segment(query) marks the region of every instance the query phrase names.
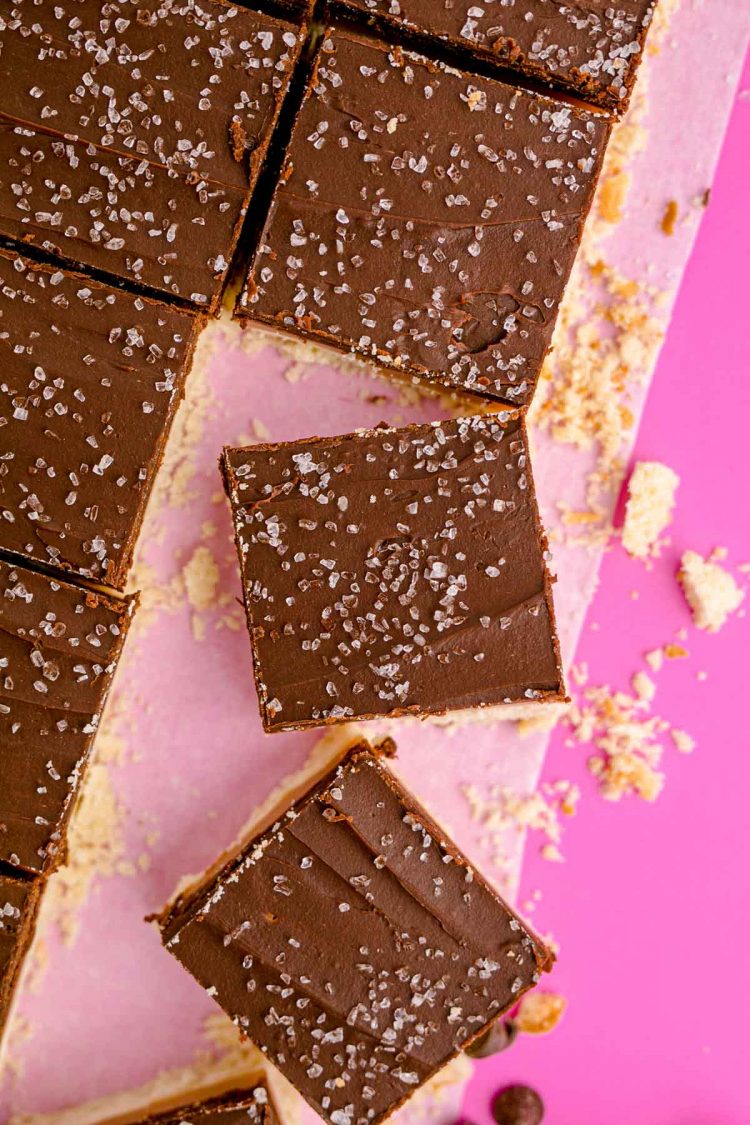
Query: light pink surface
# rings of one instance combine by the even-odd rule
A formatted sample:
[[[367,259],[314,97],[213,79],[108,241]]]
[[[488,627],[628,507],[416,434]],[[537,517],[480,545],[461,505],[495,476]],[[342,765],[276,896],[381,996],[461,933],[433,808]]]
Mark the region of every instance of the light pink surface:
[[[545,778],[574,777],[585,795],[564,839],[565,866],[547,865],[529,841],[521,894],[542,890],[536,921],[552,929],[562,948],[552,985],[570,1000],[562,1025],[546,1039],[520,1041],[510,1053],[478,1065],[465,1102],[465,1113],[477,1125],[490,1125],[490,1096],[506,1082],[525,1081],[539,1088],[547,1103],[546,1125],[746,1125],[750,1118],[748,1067],[750,980],[747,934],[750,929],[749,829],[750,749],[747,706],[750,635],[747,619],[734,618],[717,637],[695,631],[672,575],[685,547],[706,553],[721,543],[734,563],[750,560],[750,461],[747,431],[750,409],[748,304],[750,133],[750,65],[746,67],[711,202],[684,281],[637,441],[636,458],[662,459],[681,475],[679,501],[668,550],[650,573],[617,548],[605,559],[599,592],[589,613],[577,659],[588,661],[596,680],[625,688],[642,652],[670,639],[686,624],[691,660],[671,663],[659,675],[655,711],[692,734],[699,745],[692,756],[666,751],[666,788],[654,807],[634,800],[614,806],[600,800],[585,769],[585,748],[566,748],[563,736],[554,738],[545,766]],[[709,673],[704,683],[695,679],[698,669]]]
[[[129,744],[138,752],[123,768],[113,769],[119,800],[127,812],[128,855],[138,857],[154,824],[160,835],[148,849],[152,867],[135,878],[101,880],[83,910],[79,937],[70,949],[55,944],[41,990],[23,997],[21,1008],[34,1034],[17,1053],[24,1067],[6,1102],[24,1110],[50,1110],[145,1081],[161,1067],[185,1064],[202,1044],[202,1021],[215,1007],[161,950],[156,937],[140,920],[170,892],[179,876],[210,863],[272,786],[300,765],[315,739],[313,734],[262,736],[250,682],[248,644],[244,631],[209,630],[205,641],[194,640],[188,613],[162,611],[131,644],[117,680],[131,707]],[[227,511],[218,493],[215,456],[222,443],[238,441],[260,417],[275,440],[315,432],[332,433],[381,420],[406,421],[435,414],[434,403],[403,408],[383,382],[369,376],[346,376],[326,368],[306,369],[302,382],[291,383],[282,375],[288,363],[269,348],[251,356],[228,344],[214,358],[188,503],[165,514],[163,530],[152,521],[145,555],[164,583],[177,575],[200,541],[203,520],[217,523],[223,589],[236,593],[238,585]],[[733,63],[747,22],[731,0],[712,0],[713,33],[705,29],[707,5],[686,0],[675,28],[677,47],[666,52],[655,80],[656,113],[650,150],[636,179],[642,223],[629,224],[630,240],[620,248],[623,261],[652,236],[655,219],[673,189],[688,196],[707,187],[722,129]],[[405,725],[397,732],[402,747],[401,772],[479,863],[483,835],[458,792],[461,782],[500,780],[521,790],[532,789],[547,743],[540,737],[521,743],[508,725],[455,733]],[[569,868],[548,867],[539,875],[558,897],[538,918],[564,941],[585,938],[608,921],[603,873],[575,875],[577,822],[570,830]],[[592,997],[584,1028],[598,1011],[607,1032],[617,1026],[608,997],[613,990],[613,965],[623,956],[617,933],[594,947],[596,975],[587,968],[574,979],[557,970],[560,990]],[[596,567],[583,552],[560,551],[558,602],[567,650],[571,650]],[[512,1065],[530,1065],[526,1076],[541,1085],[560,1044],[568,1044],[581,1078],[591,1081],[587,1042],[572,1012],[556,1038],[519,1047]],[[535,463],[540,492],[549,509],[562,492],[569,500],[580,484],[588,459],[541,441]],[[613,809],[591,796],[580,816],[594,818],[602,835],[583,852],[601,853],[601,841],[629,816],[644,820],[643,834],[670,815],[671,790],[654,810]],[[619,1109],[618,1084],[632,1087],[632,1059],[622,1050],[622,1067],[612,1051],[608,1107],[600,1101],[590,1120],[608,1125],[644,1119]],[[660,239],[654,279],[677,281],[691,238],[683,231],[672,240]],[[658,959],[673,940],[674,919],[646,944],[638,894],[623,897],[642,944]],[[699,58],[706,42],[717,55],[715,65],[703,57],[703,102],[692,106],[690,59]],[[481,1067],[476,1083],[477,1097],[501,1080],[509,1063],[504,1059]],[[550,1112],[552,1122],[582,1122],[587,1108],[570,1097]],[[706,996],[713,992],[725,966],[709,956],[697,975]],[[571,776],[581,752],[556,750],[548,776]],[[630,983],[625,996],[643,1021],[650,974],[644,974],[639,995]],[[607,654],[622,634],[614,610],[599,636]],[[675,760],[669,772],[672,789],[695,767],[700,758]],[[707,390],[723,384],[713,347],[703,370]],[[687,412],[686,392],[677,386],[667,397],[668,427],[676,404]],[[657,851],[652,864],[655,887],[665,888],[668,870]],[[668,90],[671,105],[685,106],[697,139],[663,101]],[[704,510],[690,545],[709,547]],[[575,1065],[568,1056],[559,1062],[558,1086],[564,1086]],[[654,1052],[668,1053],[670,1045],[656,1026],[651,1032]],[[658,588],[670,591],[672,613],[685,617],[667,576]],[[701,459],[693,439],[690,464],[699,472]],[[512,870],[520,858],[520,839],[509,854]],[[721,435],[712,435],[722,460],[726,463]],[[728,539],[726,518],[717,527],[717,537]],[[690,487],[686,479],[682,494],[688,512]],[[579,908],[583,887],[591,906]],[[400,1119],[411,1124],[416,1118],[408,1109]],[[628,601],[624,621],[636,617]],[[669,459],[659,440],[656,454]],[[363,391],[380,397],[366,402]]]

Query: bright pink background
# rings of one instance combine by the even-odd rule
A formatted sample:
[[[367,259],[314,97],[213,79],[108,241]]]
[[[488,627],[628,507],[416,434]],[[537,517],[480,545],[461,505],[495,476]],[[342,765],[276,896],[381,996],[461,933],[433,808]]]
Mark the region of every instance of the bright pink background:
[[[545,763],[545,779],[574,778],[584,789],[578,815],[568,826],[564,840],[565,865],[542,862],[532,839],[525,864],[521,900],[538,888],[543,896],[534,918],[542,932],[551,926],[562,953],[550,986],[570,998],[564,1022],[546,1039],[520,1041],[509,1053],[479,1064],[465,1101],[467,1119],[486,1125],[492,1093],[509,1081],[534,1084],[546,1101],[545,1125],[742,1125],[750,1121],[748,1050],[750,1043],[750,874],[750,740],[747,715],[750,636],[747,619],[734,618],[717,637],[689,630],[690,661],[671,661],[659,675],[655,711],[692,734],[699,744],[692,757],[665,751],[666,788],[654,807],[632,799],[613,806],[599,799],[585,767],[586,748],[565,746],[564,734],[556,736]],[[750,561],[750,372],[748,362],[750,227],[747,216],[750,151],[750,66],[746,66],[710,203],[679,298],[636,445],[636,459],[662,459],[682,477],[671,545],[650,573],[616,547],[604,560],[601,587],[588,616],[577,659],[588,661],[597,681],[626,688],[643,652],[671,639],[690,619],[673,577],[677,562],[686,547],[706,553],[721,543],[734,563]],[[705,683],[695,679],[699,669],[709,673]]]
[[[123,815],[126,856],[137,868],[133,878],[99,878],[77,917],[80,933],[69,947],[47,933],[48,968],[22,996],[20,1014],[32,1032],[12,1044],[20,1070],[0,1097],[0,1121],[13,1109],[51,1112],[140,1083],[206,1049],[203,1021],[215,1005],[160,947],[157,935],[140,920],[161,904],[182,874],[203,869],[246,821],[248,812],[304,758],[316,734],[262,736],[250,681],[246,632],[215,629],[221,606],[203,614],[205,640],[194,637],[190,608],[180,597],[182,567],[205,538],[204,520],[217,526],[207,542],[221,569],[221,594],[240,592],[228,513],[217,484],[216,454],[223,442],[242,443],[258,416],[276,440],[426,416],[435,403],[403,405],[394,388],[373,376],[304,365],[288,380],[292,361],[269,347],[246,351],[232,332],[220,338],[212,363],[192,383],[194,433],[183,456],[189,496],[165,496],[151,508],[142,540],[146,593],[173,591],[160,611],[140,614],[116,680],[125,754],[108,772]],[[549,1106],[546,1125],[745,1125],[745,990],[733,965],[745,960],[740,898],[747,884],[742,855],[743,767],[739,680],[747,646],[747,624],[735,620],[718,638],[690,637],[693,661],[664,671],[658,707],[701,742],[693,758],[666,752],[667,791],[655,807],[605,805],[592,789],[583,748],[552,747],[546,777],[575,777],[585,788],[581,811],[566,833],[564,867],[536,860],[538,840],[530,839],[522,903],[533,888],[545,891],[535,919],[561,942],[561,963],[550,983],[571,1000],[565,1022],[547,1041],[521,1043],[508,1055],[479,1066],[468,1098],[475,1125],[488,1125],[488,1096],[504,1081],[521,1078],[540,1086]],[[602,632],[585,631],[581,654],[597,676],[625,686],[642,650],[667,640],[690,620],[672,577],[680,549],[727,543],[735,561],[748,557],[746,425],[750,412],[739,355],[747,319],[739,269],[749,255],[743,208],[748,180],[736,122],[700,243],[669,337],[637,452],[674,463],[683,476],[673,549],[651,573],[614,550],[605,563],[603,592],[588,620],[601,620]],[[670,192],[696,218],[690,202],[710,181],[750,13],[746,0],[682,0],[649,80],[647,148],[633,163],[633,183],[625,218],[606,245],[606,259],[632,277],[650,278],[659,289],[680,276],[694,228],[680,225],[671,240],[657,231]],[[510,724],[463,729],[398,725],[399,770],[469,855],[498,878],[484,830],[460,794],[463,783],[504,784],[521,793],[533,789],[546,738],[520,740]],[[591,457],[538,435],[534,470],[547,515],[561,497],[576,506]],[[566,646],[576,634],[598,561],[595,555],[556,544],[557,606]],[[407,1105],[402,1122],[444,1125],[454,1119],[461,1091],[456,1086],[427,1117]],[[506,852],[512,877],[520,863],[521,835]],[[711,674],[705,685],[694,680],[701,666]],[[136,862],[145,849],[151,865],[142,871]],[[648,381],[645,362],[631,377]]]

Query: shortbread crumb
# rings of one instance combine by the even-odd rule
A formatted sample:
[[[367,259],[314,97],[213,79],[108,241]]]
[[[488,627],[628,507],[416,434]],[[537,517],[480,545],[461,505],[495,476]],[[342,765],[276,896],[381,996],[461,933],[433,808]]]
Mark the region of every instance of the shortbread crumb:
[[[187,597],[191,607],[198,611],[206,611],[214,605],[219,578],[219,571],[211,550],[205,546],[199,546],[185,565],[183,571]]]
[[[182,573],[188,603],[193,611],[192,616],[192,628],[195,639],[200,641],[205,638],[207,627],[207,615],[217,604],[217,590],[220,576],[218,566],[211,550],[208,546],[202,545],[197,547],[193,554],[184,567]]]
[[[525,995],[521,1001],[518,1011],[513,1021],[521,1033],[536,1035],[549,1033],[556,1027],[563,1015],[567,1005],[565,998],[558,994],[536,990]]]
[[[661,222],[661,230],[665,235],[670,236],[674,234],[679,212],[679,208],[678,203],[674,200],[670,200],[667,204]]]
[[[717,632],[740,606],[745,596],[730,573],[717,563],[702,558],[698,553],[689,550],[683,554],[678,578],[692,613],[695,625],[700,629],[710,632]]]
[[[639,671],[634,674],[631,682],[634,691],[638,699],[646,703],[650,703],[654,699],[656,692],[656,686],[653,680],[643,671]]]
[[[670,732],[673,741],[677,749],[683,753],[691,753],[695,748],[695,740],[686,732],[678,729],[674,729]]]
[[[622,536],[623,546],[631,556],[644,559],[652,555],[657,547],[659,537],[671,521],[679,479],[678,475],[669,467],[659,462],[643,461],[637,463],[630,478]]]

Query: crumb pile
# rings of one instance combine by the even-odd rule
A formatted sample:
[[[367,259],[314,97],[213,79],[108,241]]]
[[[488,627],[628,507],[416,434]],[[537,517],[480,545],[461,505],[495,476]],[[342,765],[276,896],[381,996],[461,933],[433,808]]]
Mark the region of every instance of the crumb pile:
[[[521,794],[504,785],[479,786],[473,783],[464,786],[463,791],[474,820],[481,825],[484,847],[507,889],[513,891],[508,864],[513,852],[508,842],[529,830],[540,834],[542,841],[540,847],[543,858],[559,863],[563,858],[560,848],[563,832],[563,819],[574,816],[580,795],[578,785],[562,779],[551,783],[543,783],[535,792]]]

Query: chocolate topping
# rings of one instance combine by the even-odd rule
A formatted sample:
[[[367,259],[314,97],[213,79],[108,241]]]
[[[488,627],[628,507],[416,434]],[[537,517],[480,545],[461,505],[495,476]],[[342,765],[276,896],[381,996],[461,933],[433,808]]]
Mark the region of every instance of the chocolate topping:
[[[0,872],[0,1037],[10,1008],[24,956],[33,936],[42,884],[40,880],[34,881],[12,878]]]
[[[250,843],[224,871],[162,917],[163,937],[167,947],[326,1120],[335,1125],[376,1125],[535,983],[552,958],[473,869],[367,745],[360,745],[266,834]]]
[[[138,1121],[135,1125],[279,1125],[279,1119],[273,1107],[266,1084],[258,1083],[252,1090],[237,1090],[225,1093],[200,1103],[193,1103],[162,1113],[151,1115]]]
[[[196,317],[65,272],[32,264],[20,257],[0,253],[0,547],[123,589],[144,511],[183,386],[200,320]]]
[[[558,307],[576,252],[608,136],[609,124],[604,117],[488,79],[475,77],[341,32],[327,33],[287,151],[287,159],[237,313],[369,357],[402,374],[511,403],[528,403],[550,342]]]
[[[568,91],[602,107],[620,111],[625,108],[641,60],[644,43],[657,0],[505,0],[478,4],[471,0],[337,0],[345,8],[384,21],[388,26],[437,39],[441,43],[468,50],[475,58],[499,64]]]
[[[117,0],[104,6],[93,0],[13,0],[0,6],[0,79],[4,88],[0,126],[0,233],[26,241],[74,263],[93,267],[212,309],[217,306],[241,224],[301,42],[300,30],[290,24],[214,0]]]
[[[0,776],[0,862],[32,873],[53,869],[64,853],[64,828],[70,816],[130,618],[135,607],[135,598],[116,602],[0,560]]]
[[[382,715],[421,714],[514,701],[564,698],[564,689],[555,634],[549,577],[544,560],[546,542],[538,520],[523,420],[517,413],[509,412],[392,430],[386,428],[343,437],[225,450],[223,468],[232,505],[263,722],[268,731]]]

